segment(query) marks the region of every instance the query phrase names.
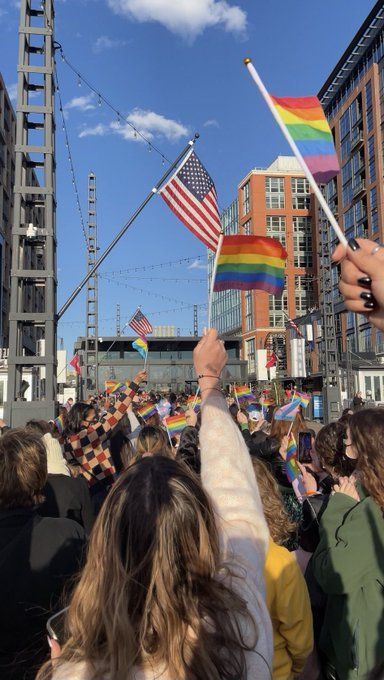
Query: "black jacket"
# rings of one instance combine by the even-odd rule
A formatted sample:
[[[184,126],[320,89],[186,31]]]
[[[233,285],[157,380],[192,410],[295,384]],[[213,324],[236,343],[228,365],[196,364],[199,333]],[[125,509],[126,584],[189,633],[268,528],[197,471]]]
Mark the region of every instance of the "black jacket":
[[[48,474],[48,479],[43,491],[45,497],[45,501],[38,509],[38,514],[43,517],[60,517],[70,519],[79,523],[84,529],[88,536],[94,523],[94,518],[88,485],[85,479],[81,476],[74,478],[60,474]]]
[[[67,519],[41,518],[34,509],[23,509],[0,511],[0,680],[34,680],[38,668],[48,655],[46,624],[48,617],[63,606],[62,597],[64,588],[69,592],[72,578],[80,567],[85,539],[84,531],[79,524]]]
[[[270,462],[279,448],[279,442],[274,438],[270,437],[261,431],[257,431],[251,434],[248,428],[242,429],[242,434],[249,450],[250,454],[266,462]]]

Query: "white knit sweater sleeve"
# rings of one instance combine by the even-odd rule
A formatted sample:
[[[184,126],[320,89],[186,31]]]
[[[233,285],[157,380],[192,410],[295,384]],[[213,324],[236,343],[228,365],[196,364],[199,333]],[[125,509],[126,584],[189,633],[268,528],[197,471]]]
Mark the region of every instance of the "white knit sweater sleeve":
[[[265,604],[264,565],[269,542],[269,534],[264,515],[258,488],[249,453],[241,433],[230,416],[226,402],[220,394],[215,392],[202,402],[202,425],[200,431],[201,463],[201,474],[203,486],[209,494],[215,509],[224,559],[243,569],[244,578],[235,580],[234,587],[247,602],[248,608],[254,619],[258,632],[257,655],[253,652],[247,653],[248,677],[260,680],[271,677],[267,665],[272,669],[273,642],[270,618]]]

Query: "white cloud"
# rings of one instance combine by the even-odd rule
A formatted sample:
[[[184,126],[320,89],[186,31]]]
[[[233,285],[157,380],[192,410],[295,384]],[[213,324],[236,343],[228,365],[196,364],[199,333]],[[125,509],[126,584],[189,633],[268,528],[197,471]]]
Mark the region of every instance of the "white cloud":
[[[95,53],[99,53],[105,50],[116,48],[126,45],[126,42],[118,39],[114,39],[105,35],[103,35],[98,37],[93,45],[93,50]]]
[[[6,86],[7,88],[8,94],[11,101],[11,102],[16,103],[17,99],[17,83],[13,83]]]
[[[95,126],[91,127],[85,127],[81,130],[79,134],[79,138],[82,138],[90,136],[103,136],[109,132],[109,127],[101,123],[100,123]]]
[[[225,0],[107,0],[108,6],[115,12],[141,22],[151,21],[160,23],[172,32],[188,38],[193,39],[200,34],[207,28],[215,26],[220,26],[229,32],[244,34],[247,24],[247,15],[238,5],[231,5]]]
[[[193,261],[187,268],[191,270],[197,269],[199,270],[203,270],[207,269],[207,265],[202,262],[198,259],[197,259]]]
[[[220,127],[218,121],[215,119],[207,119],[203,124],[204,127],[214,127],[218,128]]]
[[[128,115],[127,120],[131,123],[141,132],[146,136],[150,135],[164,137],[171,141],[176,141],[188,135],[188,128],[179,122],[169,119],[162,115],[152,111],[136,108]]]
[[[64,105],[64,108],[68,110],[71,109],[75,109],[84,112],[95,108],[94,99],[94,93],[90,93],[92,94],[72,98],[69,102]]]

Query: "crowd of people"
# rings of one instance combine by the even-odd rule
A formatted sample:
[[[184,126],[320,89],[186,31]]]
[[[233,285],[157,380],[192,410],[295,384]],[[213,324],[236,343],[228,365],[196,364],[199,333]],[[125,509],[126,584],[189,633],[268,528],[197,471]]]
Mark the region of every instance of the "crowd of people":
[[[153,395],[140,389],[147,375],[141,370],[127,389],[111,402],[108,397],[67,404],[62,412],[63,432],[58,431],[54,422],[29,421],[24,429],[4,429],[0,438],[0,679],[5,680],[269,680],[321,680],[377,680],[384,677],[384,456],[380,446],[384,437],[384,409],[366,407],[358,394],[354,409],[340,414],[339,420],[320,427],[298,412],[292,422],[275,418],[275,408],[264,409],[256,399],[245,408],[223,392],[220,377],[227,360],[224,344],[210,328],[195,347],[194,360],[202,406],[189,406],[183,395]],[[373,324],[384,325],[384,278],[379,274],[384,252],[361,242],[335,255],[343,258],[341,286],[348,308],[360,313],[361,298],[357,299],[358,278],[371,287],[375,306],[367,314]],[[291,432],[303,445],[304,456],[299,456],[300,486],[291,485],[286,467]],[[186,427],[175,437],[164,426],[164,416],[185,413]],[[157,411],[143,420],[139,406],[156,401]]]

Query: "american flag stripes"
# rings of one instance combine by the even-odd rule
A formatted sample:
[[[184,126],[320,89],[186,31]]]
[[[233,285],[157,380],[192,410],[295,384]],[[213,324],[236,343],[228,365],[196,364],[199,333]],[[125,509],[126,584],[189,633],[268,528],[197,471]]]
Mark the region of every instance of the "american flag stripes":
[[[144,336],[148,334],[152,333],[153,329],[152,325],[150,323],[143,313],[141,311],[138,307],[136,311],[129,322],[129,326],[140,336]]]
[[[215,186],[212,179],[192,149],[178,170],[164,186],[159,193],[170,208],[189,230],[209,248],[213,251],[217,250],[221,230],[221,226]]]
[[[304,338],[304,336],[296,324],[288,315],[284,313],[287,323],[288,324],[294,329],[297,334],[298,337],[300,338]]]

